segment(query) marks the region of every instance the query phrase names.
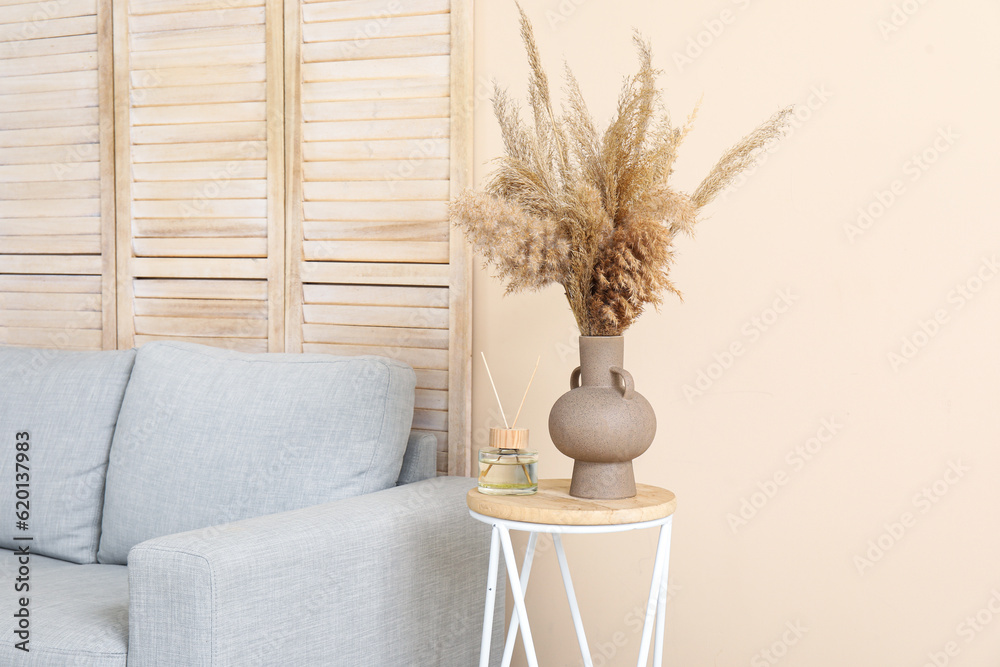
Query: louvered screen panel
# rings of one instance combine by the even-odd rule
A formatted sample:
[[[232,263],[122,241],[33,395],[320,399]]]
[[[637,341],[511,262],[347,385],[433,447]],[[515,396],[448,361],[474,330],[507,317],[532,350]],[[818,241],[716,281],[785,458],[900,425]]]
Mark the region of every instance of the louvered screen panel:
[[[337,0],[286,4],[286,97],[289,205],[287,222],[290,258],[287,332],[290,350],[344,354],[378,354],[400,359],[416,369],[418,380],[414,428],[434,434],[439,442],[439,471],[462,475],[469,472],[469,270],[462,237],[451,234],[446,212],[450,195],[467,183],[469,152],[471,3],[445,0]]]
[[[185,340],[247,351],[283,350],[284,244],[283,218],[282,19],[280,2],[255,0],[123,0],[115,6],[115,52],[118,189],[118,268],[120,279],[120,345],[125,347],[155,339]]]
[[[105,0],[63,0],[59,2],[4,2],[0,2],[0,344],[73,349],[115,348],[113,138],[110,3]]]

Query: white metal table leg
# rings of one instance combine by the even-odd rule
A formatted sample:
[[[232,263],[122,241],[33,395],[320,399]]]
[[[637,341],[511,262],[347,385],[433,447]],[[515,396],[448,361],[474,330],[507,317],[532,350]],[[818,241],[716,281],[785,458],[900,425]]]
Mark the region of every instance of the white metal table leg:
[[[521,587],[522,595],[525,595],[529,582],[532,564],[537,542],[538,534],[534,532],[530,533],[525,555],[521,571]],[[516,608],[512,615],[510,626],[506,639],[501,667],[509,667],[511,662],[519,624],[519,617]]]
[[[531,635],[530,627],[525,605],[523,591],[518,572],[509,531],[505,525],[497,525],[499,532],[508,574],[510,579],[512,592],[521,628],[521,632],[528,664],[528,667],[538,667],[536,655]]]
[[[659,602],[663,577],[663,570],[666,560],[666,555],[669,550],[670,535],[669,522],[661,526],[656,552],[649,597],[647,603],[639,656],[637,664],[640,667],[646,667],[649,652],[649,648],[656,612],[659,606]]]
[[[662,667],[662,661],[665,615],[665,609],[667,598],[670,555],[670,545],[672,529],[672,519],[666,522],[661,528],[660,539],[666,541],[663,566],[657,602],[655,639],[654,644],[654,658],[653,663],[654,667]]]
[[[589,649],[577,601],[560,535],[556,532],[552,535],[568,601],[583,661],[585,667],[593,667],[592,659]]]
[[[487,592],[485,605],[480,658],[480,667],[489,667],[490,652],[495,608],[495,598],[498,573],[498,561],[500,544],[498,527],[494,524],[492,528],[487,587]]]

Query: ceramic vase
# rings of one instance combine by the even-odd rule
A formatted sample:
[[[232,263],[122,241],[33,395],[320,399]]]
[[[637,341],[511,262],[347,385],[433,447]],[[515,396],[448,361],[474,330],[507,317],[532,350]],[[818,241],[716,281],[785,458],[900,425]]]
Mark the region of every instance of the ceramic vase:
[[[633,378],[623,367],[624,341],[622,336],[580,336],[580,365],[571,374],[569,391],[556,401],[549,415],[550,437],[558,450],[575,460],[570,491],[571,496],[596,499],[617,499],[635,496],[636,492],[632,460],[642,454],[651,444],[656,430],[655,414],[648,401],[635,390]]]

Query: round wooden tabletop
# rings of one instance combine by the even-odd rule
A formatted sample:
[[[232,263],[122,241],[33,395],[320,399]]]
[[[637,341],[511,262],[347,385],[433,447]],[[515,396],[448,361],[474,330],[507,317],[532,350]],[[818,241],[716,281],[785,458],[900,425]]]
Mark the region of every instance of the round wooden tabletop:
[[[614,500],[601,500],[577,498],[569,495],[570,479],[543,479],[539,481],[538,493],[530,495],[489,495],[481,493],[475,488],[470,490],[467,496],[467,506],[478,514],[501,519],[539,524],[592,526],[629,524],[662,519],[672,514],[676,507],[676,497],[671,491],[650,485],[636,484],[637,495],[631,498]]]

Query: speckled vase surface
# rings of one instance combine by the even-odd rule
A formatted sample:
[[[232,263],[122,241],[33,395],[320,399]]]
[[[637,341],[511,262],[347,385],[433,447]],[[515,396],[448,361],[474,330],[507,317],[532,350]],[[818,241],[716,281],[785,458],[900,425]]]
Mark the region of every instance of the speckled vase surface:
[[[655,414],[647,400],[635,390],[632,376],[623,368],[624,340],[622,336],[580,336],[580,364],[571,375],[569,391],[557,400],[549,415],[549,432],[556,449],[575,460],[569,495],[583,498],[606,499],[628,498],[636,495],[632,460],[645,452],[652,442],[656,428]]]

